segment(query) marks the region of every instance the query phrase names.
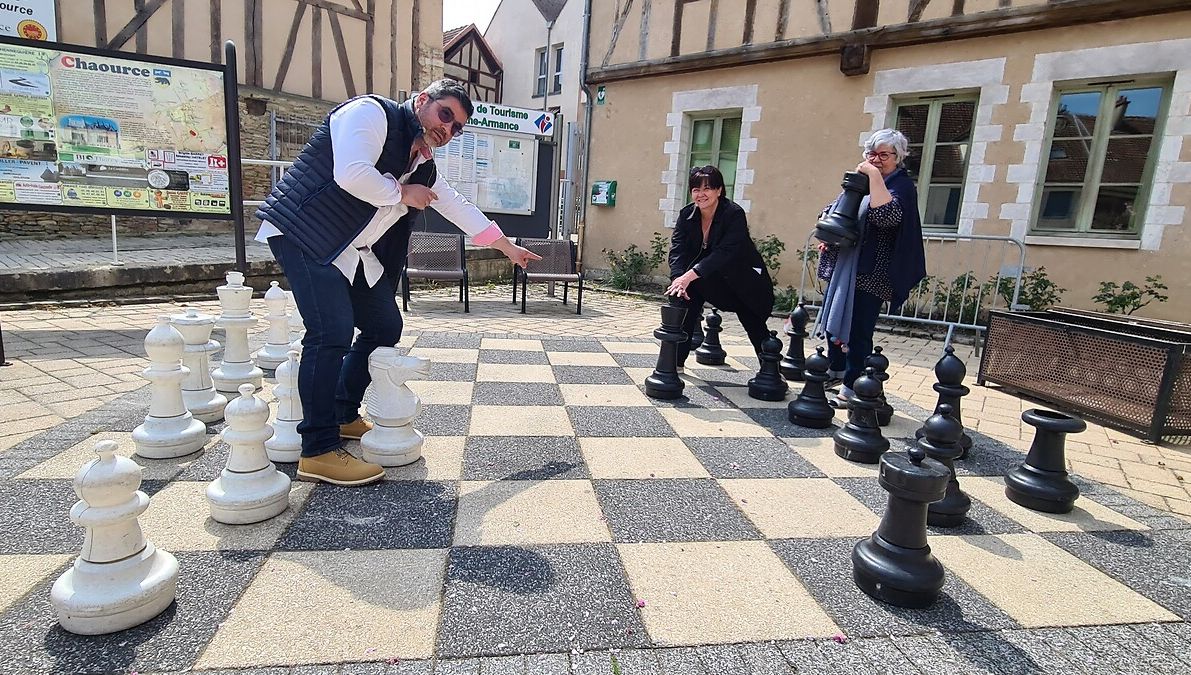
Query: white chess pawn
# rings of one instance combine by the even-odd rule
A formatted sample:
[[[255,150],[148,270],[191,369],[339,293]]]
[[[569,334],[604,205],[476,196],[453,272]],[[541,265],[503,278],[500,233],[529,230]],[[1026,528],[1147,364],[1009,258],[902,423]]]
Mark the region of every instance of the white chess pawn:
[[[272,424],[274,435],[264,444],[269,459],[274,462],[298,462],[301,451],[301,438],[296,427],[305,418],[298,391],[299,352],[290,349],[287,360],[276,369],[276,385],[273,390],[277,400],[276,416]]]
[[[269,370],[274,370],[286,360],[289,349],[289,318],[286,314],[288,299],[285,293],[279,286],[278,282],[272,280],[270,288],[265,294],[264,301],[267,308],[266,319],[269,323],[265,345],[257,353],[255,362],[258,367]]]
[[[226,273],[226,284],[216,289],[221,305],[221,315],[215,324],[225,331],[225,348],[221,364],[211,375],[216,390],[225,394],[236,394],[241,383],[252,383],[257,390],[261,387],[263,372],[250,361],[248,338],[248,330],[257,323],[250,310],[252,288],[243,284],[244,275],[236,270]]]
[[[227,397],[215,391],[210,374],[209,356],[220,349],[219,342],[209,339],[216,320],[213,315],[201,314],[194,308],[186,308],[185,314],[171,316],[171,324],[184,336],[185,350],[182,357],[183,365],[190,370],[187,377],[183,382],[182,390],[185,406],[196,419],[209,424],[223,419],[223,410],[227,403]]]
[[[116,455],[117,443],[111,440],[98,442],[94,450],[100,455],[83,466],[74,478],[74,490],[80,499],[70,510],[70,520],[86,529],[82,551],[72,566],[52,586],[50,601],[63,628],[72,633],[92,635],[116,632],[141,624],[165,610],[175,599],[178,570],[177,560],[170,553],[156,548],[143,534],[137,517],[149,507],[150,498],[139,489],[142,469],[133,460]]]
[[[227,464],[220,476],[209,484],[206,491],[213,520],[229,524],[245,524],[259,522],[280,514],[287,508],[290,483],[290,478],[277,470],[267,457],[264,442],[274,434],[268,423],[269,405],[255,396],[252,384],[241,384],[239,397],[230,401],[225,411],[228,428],[221,435],[230,446]]]
[[[183,397],[182,382],[188,377],[188,369],[180,363],[185,347],[183,335],[170,325],[170,316],[160,316],[157,325],[148,333],[144,344],[151,364],[141,374],[151,382],[152,395],[148,413],[143,424],[135,428],[132,434],[138,456],[153,459],[167,459],[185,456],[201,450],[206,441],[206,426],[186,409]]]
[[[369,366],[372,382],[367,395],[366,409],[374,427],[361,438],[364,460],[384,466],[401,466],[420,459],[424,436],[410,425],[420,411],[421,403],[417,395],[405,384],[406,380],[429,376],[430,360],[421,357],[399,356],[394,347],[379,347],[369,356]]]

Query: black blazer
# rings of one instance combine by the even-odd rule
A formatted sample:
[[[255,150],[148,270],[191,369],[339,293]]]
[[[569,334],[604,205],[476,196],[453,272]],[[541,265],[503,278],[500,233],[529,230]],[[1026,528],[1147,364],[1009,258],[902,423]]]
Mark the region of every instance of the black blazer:
[[[708,232],[708,246],[702,258],[703,240],[700,214],[695,204],[689,204],[680,211],[672,238],[669,259],[671,281],[693,267],[697,274],[708,283],[726,283],[750,310],[762,316],[771,315],[774,300],[773,283],[763,260],[749,234],[746,215],[740,205],[721,197]]]

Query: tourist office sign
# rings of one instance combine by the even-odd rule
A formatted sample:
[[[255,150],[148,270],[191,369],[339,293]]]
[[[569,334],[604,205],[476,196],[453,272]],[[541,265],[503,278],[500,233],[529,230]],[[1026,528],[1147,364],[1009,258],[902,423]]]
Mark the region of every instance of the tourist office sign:
[[[232,214],[224,68],[213,64],[102,50],[66,44],[0,37],[0,208],[133,215],[229,218]]]
[[[550,137],[554,135],[554,114],[546,111],[526,109],[477,101],[474,106],[474,114],[468,119],[468,125],[479,129]]]

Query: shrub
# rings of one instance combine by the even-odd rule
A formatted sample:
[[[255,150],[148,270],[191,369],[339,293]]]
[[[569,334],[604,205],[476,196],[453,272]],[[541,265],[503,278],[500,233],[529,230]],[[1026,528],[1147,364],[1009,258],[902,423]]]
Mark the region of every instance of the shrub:
[[[1104,281],[1100,282],[1100,292],[1091,299],[1095,302],[1104,305],[1108,313],[1122,313],[1129,315],[1154,301],[1165,302],[1169,299],[1167,295],[1159,293],[1169,289],[1161,280],[1161,275],[1146,276],[1144,287],[1140,287],[1130,281],[1123,282],[1120,286],[1115,282]]]
[[[798,299],[798,291],[791,286],[787,286],[783,289],[778,289],[775,287],[773,311],[781,313],[787,313],[793,310],[797,303]]]
[[[649,252],[643,251],[635,244],[631,244],[623,251],[602,249],[610,266],[610,274],[607,281],[613,287],[624,290],[630,290],[639,286],[641,279],[665,260],[669,241],[664,233],[655,233],[651,240]]]
[[[785,249],[785,244],[776,235],[770,234],[759,240],[753,239],[754,243],[763,260],[765,267],[769,272],[772,280],[776,283],[777,273],[781,266],[780,257]]]
[[[1044,266],[1040,267],[1022,276],[1018,299],[1018,304],[1027,306],[1034,311],[1040,311],[1060,303],[1062,293],[1067,291],[1049,278]],[[1004,300],[1007,306],[1012,306],[1014,285],[1016,277],[1001,277],[997,285],[997,292]],[[994,276],[990,281],[997,281]]]

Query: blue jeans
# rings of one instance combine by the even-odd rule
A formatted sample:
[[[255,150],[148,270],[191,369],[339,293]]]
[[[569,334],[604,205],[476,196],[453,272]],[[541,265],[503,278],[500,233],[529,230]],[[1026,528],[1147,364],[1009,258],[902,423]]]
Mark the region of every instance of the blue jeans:
[[[357,419],[364,392],[371,380],[368,365],[369,355],[379,346],[394,346],[400,339],[403,323],[395,298],[395,284],[386,272],[373,288],[368,287],[361,266],[351,284],[334,265],[320,265],[306,255],[288,236],[271,237],[268,244],[286,276],[306,328],[298,378],[298,390],[305,417],[297,429],[302,438],[302,457],[317,456],[341,448],[339,426]],[[353,342],[354,328],[361,331]]]
[[[884,301],[868,292],[857,289],[854,294],[852,320],[847,353],[833,342],[832,336],[828,334],[828,354],[831,371],[844,371],[843,384],[850,389],[855,381],[864,371],[864,362],[873,352],[875,327]]]

